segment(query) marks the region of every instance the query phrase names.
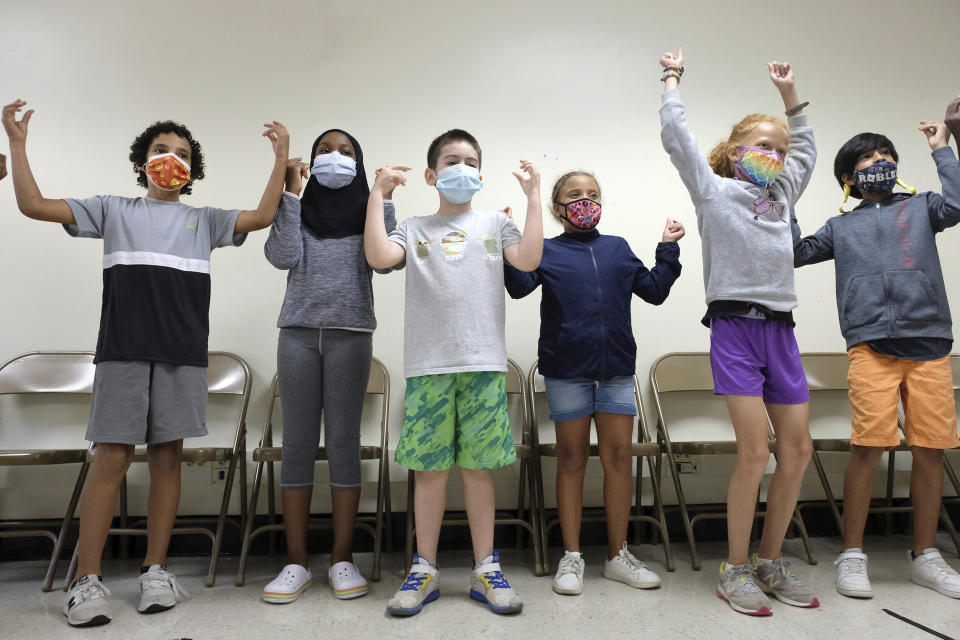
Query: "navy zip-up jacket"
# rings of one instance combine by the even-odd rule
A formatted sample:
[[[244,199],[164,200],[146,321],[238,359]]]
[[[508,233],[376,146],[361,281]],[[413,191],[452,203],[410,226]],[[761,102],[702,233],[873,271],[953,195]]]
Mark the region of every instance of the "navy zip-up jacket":
[[[631,321],[631,302],[633,293],[652,304],[659,305],[667,298],[671,287],[680,274],[679,249],[677,242],[660,242],[656,250],[656,265],[649,271],[635,255],[624,238],[600,234],[596,230],[586,233],[566,233],[544,241],[543,254],[539,267],[534,272],[522,272],[505,263],[505,286],[512,298],[523,298],[542,284],[541,326],[538,350],[539,370],[543,376],[563,379],[584,378],[600,381],[635,374],[636,346]]]

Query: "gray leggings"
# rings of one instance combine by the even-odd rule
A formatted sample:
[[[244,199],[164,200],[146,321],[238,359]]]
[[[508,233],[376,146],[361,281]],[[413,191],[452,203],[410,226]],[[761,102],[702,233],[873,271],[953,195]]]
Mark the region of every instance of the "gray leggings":
[[[324,443],[329,461],[330,483],[332,489],[359,489],[361,484],[360,451],[361,416],[369,375],[372,353],[372,333],[336,329],[281,328],[278,346],[278,376],[283,418],[281,488],[305,488],[313,485],[315,457],[321,434],[321,412],[324,425]]]

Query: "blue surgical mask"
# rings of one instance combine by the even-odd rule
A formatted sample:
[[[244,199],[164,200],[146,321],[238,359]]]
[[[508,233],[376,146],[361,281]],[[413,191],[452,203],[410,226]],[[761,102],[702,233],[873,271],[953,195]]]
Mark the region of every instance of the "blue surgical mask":
[[[356,175],[356,161],[350,157],[342,155],[336,151],[324,154],[319,154],[314,158],[311,173],[320,184],[331,189],[339,189],[351,183]]]
[[[446,200],[454,204],[463,204],[469,202],[482,186],[478,169],[461,163],[446,167],[438,172],[436,187]]]
[[[863,169],[855,170],[853,178],[855,182],[854,186],[862,192],[875,193],[886,193],[892,191],[897,183],[898,174],[896,162],[879,161],[872,165]]]

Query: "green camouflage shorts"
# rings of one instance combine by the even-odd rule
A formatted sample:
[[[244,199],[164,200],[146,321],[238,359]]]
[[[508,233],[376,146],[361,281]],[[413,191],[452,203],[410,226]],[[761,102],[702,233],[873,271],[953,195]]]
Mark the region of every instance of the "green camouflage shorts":
[[[395,456],[395,461],[410,469],[421,471],[444,470],[455,465],[470,469],[493,469],[511,464],[516,458],[508,417],[504,372],[480,371],[420,376],[407,379],[406,385],[404,421]]]

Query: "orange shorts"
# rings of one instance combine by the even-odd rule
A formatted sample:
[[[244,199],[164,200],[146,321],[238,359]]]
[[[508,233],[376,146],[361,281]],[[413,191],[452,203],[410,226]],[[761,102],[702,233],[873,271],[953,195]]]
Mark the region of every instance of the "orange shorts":
[[[957,423],[952,373],[948,356],[930,361],[913,361],[877,353],[863,342],[848,350],[849,364],[848,378],[849,394],[852,411],[852,428],[851,443],[862,446],[891,447],[901,444],[898,429],[898,401],[902,402],[905,416],[904,431],[907,445],[936,449],[947,449],[960,446]]]

